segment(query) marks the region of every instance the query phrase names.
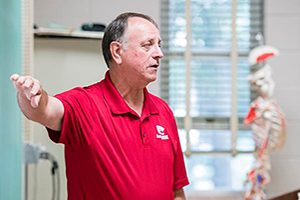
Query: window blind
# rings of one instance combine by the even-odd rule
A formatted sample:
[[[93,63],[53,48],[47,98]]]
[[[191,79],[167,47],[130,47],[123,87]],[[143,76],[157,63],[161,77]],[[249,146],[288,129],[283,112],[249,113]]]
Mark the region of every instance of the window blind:
[[[230,59],[231,41],[231,1],[227,0],[191,0],[191,47],[192,51],[191,64],[191,69],[190,114],[193,119],[193,129],[201,121],[205,121],[218,129],[223,129],[231,115],[231,63]],[[185,1],[181,0],[162,0],[161,11],[161,35],[163,39],[163,49],[165,56],[162,61],[161,78],[161,95],[169,104],[177,118],[183,118],[186,114],[185,92],[186,85],[184,52],[186,45],[186,36]],[[246,115],[251,101],[251,93],[250,86],[246,77],[250,72],[250,68],[247,61],[248,52],[254,47],[258,45],[255,36],[258,32],[262,32],[262,0],[238,0],[236,27],[238,43],[238,75],[237,79],[238,97],[238,116],[241,122]]]
[[[191,184],[188,188],[192,190],[213,190],[217,189],[242,190],[246,172],[250,169],[253,160],[251,152],[255,149],[251,131],[243,125],[243,120],[247,113],[254,95],[246,78],[251,70],[248,64],[247,57],[250,50],[258,45],[255,36],[259,32],[263,33],[263,0],[238,0],[236,18],[237,47],[238,55],[236,84],[237,88],[237,103],[238,129],[235,147],[238,153],[244,153],[231,158],[233,140],[230,125],[230,119],[232,114],[231,105],[232,98],[231,93],[231,45],[232,31],[231,0],[190,0],[188,4],[186,0],[161,0],[161,36],[163,41],[162,46],[165,57],[163,58],[161,66],[161,96],[169,105],[173,111],[177,121],[182,148],[184,152],[191,151],[191,156],[186,158],[186,162]],[[190,130],[185,130],[185,118],[187,113],[186,96],[188,92],[186,91],[187,81],[190,85],[189,95],[190,101],[189,115],[192,122]],[[186,80],[186,58],[187,36],[190,35],[191,54],[189,62],[191,73],[190,80]],[[191,24],[191,29],[189,35],[186,29],[186,16],[190,16]],[[186,15],[186,7],[190,3],[190,14]],[[191,145],[188,149],[186,144]]]

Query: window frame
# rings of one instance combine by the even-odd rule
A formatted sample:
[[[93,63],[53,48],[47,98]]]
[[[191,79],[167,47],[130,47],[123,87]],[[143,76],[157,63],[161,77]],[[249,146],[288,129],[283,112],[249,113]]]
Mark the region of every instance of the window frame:
[[[169,32],[169,13],[170,9],[168,7],[170,0],[161,0],[161,31],[163,42],[163,51],[167,59],[162,60],[161,78],[160,87],[160,93],[163,99],[169,104],[169,67],[168,69],[169,59],[167,58],[179,58],[184,59],[187,53],[188,52],[179,52],[177,51],[173,52],[164,47],[169,47],[169,42],[168,38]],[[217,130],[230,130],[230,118],[221,118],[213,117],[215,118],[197,117],[190,117],[192,122],[188,129],[208,130],[212,129]],[[232,52],[228,51],[221,50],[217,51],[213,50],[210,51],[206,50],[201,50],[193,51],[187,50],[191,52],[190,53],[189,58],[214,57],[221,57],[226,58],[231,56]],[[192,151],[184,152],[186,156],[190,156],[192,154],[219,154],[228,153],[234,155],[241,153],[252,153],[253,151],[234,151],[236,148],[236,136],[231,138],[234,145],[231,151],[220,151],[214,152]],[[263,22],[263,0],[251,0],[250,6],[260,6],[261,13],[258,21]],[[243,122],[244,118],[237,117],[237,130],[250,130],[250,128],[245,126]],[[177,124],[179,129],[186,129],[185,123],[187,116],[185,117],[176,117]],[[237,52],[239,58],[247,58],[249,51],[242,50]],[[255,91],[251,91],[251,100],[253,100],[255,95]],[[263,33],[263,23],[260,23],[260,32]],[[190,84],[191,79],[187,79],[185,84]],[[184,5],[190,4],[190,0],[186,0]],[[186,12],[190,12],[190,9],[185,8]],[[186,16],[188,17],[191,15],[187,14]],[[187,37],[189,37],[189,33],[187,33]],[[252,44],[252,48],[256,45]],[[187,137],[187,141],[189,144],[189,140]],[[252,21],[251,21],[251,23],[257,23]],[[251,39],[253,41],[253,35]]]
[[[161,34],[163,42],[163,46],[162,46],[165,57],[162,61],[161,65],[160,93],[162,98],[169,104],[170,102],[169,86],[170,78],[169,63],[172,58],[183,59],[185,61],[186,55],[191,62],[191,58],[210,58],[215,57],[230,58],[231,54],[234,54],[230,51],[220,50],[217,51],[205,50],[190,51],[190,55],[183,51],[182,52],[176,51],[173,52],[167,49],[170,45],[168,40],[169,34],[169,15],[170,9],[168,6],[170,0],[161,0]],[[230,130],[231,126],[232,126],[230,118],[206,117],[194,117],[175,117],[177,122],[178,129],[182,129],[188,132],[193,129],[202,130]],[[245,118],[237,117],[235,119],[236,132],[232,134],[231,141],[232,146],[230,150],[197,151],[190,149],[190,138],[189,133],[186,134],[186,142],[187,150],[183,152],[187,158],[194,155],[199,155],[203,156],[210,155],[214,156],[223,155],[229,155],[234,156],[246,154],[252,154],[255,150],[237,150],[237,131],[250,131],[250,128],[245,126],[243,122]],[[251,6],[259,6],[260,17],[255,19],[256,21],[260,21],[259,28],[258,27],[259,32],[263,34],[263,0],[251,0]],[[250,50],[249,51],[243,50],[236,51],[236,58],[241,58],[246,59]],[[255,42],[254,34],[251,34],[251,49],[258,45],[258,41]],[[256,95],[255,91],[251,89],[251,97],[250,101],[254,100]],[[256,34],[257,28],[251,28],[250,32]],[[191,0],[186,0],[185,3],[186,4]],[[191,82],[190,78],[185,80]],[[204,193],[209,194],[209,190]],[[250,68],[250,71],[256,70]],[[250,21],[251,24],[256,22]],[[240,192],[234,191],[240,194]]]

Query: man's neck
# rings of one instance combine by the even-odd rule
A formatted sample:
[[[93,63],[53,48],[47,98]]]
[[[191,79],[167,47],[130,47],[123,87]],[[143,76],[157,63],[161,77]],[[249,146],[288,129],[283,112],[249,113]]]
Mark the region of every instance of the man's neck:
[[[144,102],[144,88],[137,84],[133,83],[131,82],[133,81],[126,80],[126,77],[115,72],[110,71],[110,78],[115,87],[121,95],[126,103],[140,116],[141,116]]]

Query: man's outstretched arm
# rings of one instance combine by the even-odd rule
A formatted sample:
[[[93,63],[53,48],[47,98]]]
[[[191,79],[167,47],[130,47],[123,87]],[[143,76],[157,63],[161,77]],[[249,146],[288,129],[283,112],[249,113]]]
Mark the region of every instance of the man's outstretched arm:
[[[39,81],[30,76],[20,76],[17,74],[13,74],[10,78],[18,92],[18,102],[21,110],[26,117],[31,120],[39,123],[51,129],[58,131],[62,130],[62,121],[64,112],[64,108],[62,102],[56,98],[50,96],[43,90],[41,85]]]

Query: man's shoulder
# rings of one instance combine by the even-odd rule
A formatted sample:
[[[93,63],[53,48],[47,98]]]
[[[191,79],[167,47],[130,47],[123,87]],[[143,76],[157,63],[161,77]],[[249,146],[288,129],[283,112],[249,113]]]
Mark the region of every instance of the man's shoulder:
[[[153,94],[149,93],[149,95],[151,99],[153,102],[153,103],[157,103],[163,105],[168,106],[166,102],[161,98]]]
[[[151,99],[154,104],[160,111],[165,110],[169,112],[172,112],[168,104],[161,98],[157,96],[150,93],[149,94]]]
[[[96,95],[96,96],[100,96],[102,95],[98,95],[102,93],[101,86],[101,82],[97,82],[97,83],[90,85],[82,87],[76,87],[58,94],[54,96],[60,99],[71,98],[81,99],[82,98],[87,98],[92,97]]]
[[[88,93],[93,94],[97,93],[96,94],[100,92],[102,92],[101,86],[103,83],[103,81],[99,81],[101,82],[98,82],[88,86],[82,87],[83,91],[87,92]]]

